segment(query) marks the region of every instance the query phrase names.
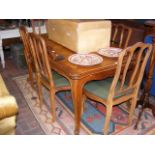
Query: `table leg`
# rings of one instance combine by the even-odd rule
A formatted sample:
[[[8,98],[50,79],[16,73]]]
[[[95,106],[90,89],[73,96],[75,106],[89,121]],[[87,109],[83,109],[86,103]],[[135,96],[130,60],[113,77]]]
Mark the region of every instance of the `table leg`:
[[[82,105],[83,107],[82,102],[83,86],[82,82],[79,80],[73,80],[72,83],[72,95],[74,107],[75,121],[75,127],[74,134],[78,135],[80,131],[80,123],[82,111]]]
[[[2,67],[5,68],[5,64],[4,55],[2,44],[2,39],[0,37],[0,55]]]

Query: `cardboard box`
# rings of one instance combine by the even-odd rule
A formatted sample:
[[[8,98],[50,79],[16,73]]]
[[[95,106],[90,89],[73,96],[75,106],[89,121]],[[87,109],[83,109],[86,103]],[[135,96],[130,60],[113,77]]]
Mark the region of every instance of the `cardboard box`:
[[[111,26],[111,21],[105,20],[61,20],[49,19],[47,25],[47,30],[49,38],[50,39],[74,51],[78,53],[87,53],[96,51],[100,49],[101,48],[108,47],[110,46]]]

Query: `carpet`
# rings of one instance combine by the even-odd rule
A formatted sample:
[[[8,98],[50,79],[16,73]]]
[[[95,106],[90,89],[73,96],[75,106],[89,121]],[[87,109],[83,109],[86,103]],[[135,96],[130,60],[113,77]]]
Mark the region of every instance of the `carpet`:
[[[56,121],[52,124],[52,117],[50,111],[49,92],[43,87],[44,102],[42,108],[40,108],[37,94],[36,90],[33,90],[30,85],[27,81],[27,75],[26,75],[13,78],[24,97],[33,114],[37,120],[46,135],[72,135],[74,130],[74,112],[71,94],[70,91],[57,93],[56,98],[56,113],[57,117]],[[110,123],[110,134],[115,135],[136,135],[155,134],[155,120],[151,113],[150,109],[146,109],[143,114],[137,130],[133,128],[138,115],[139,109],[137,108],[133,117],[133,122],[132,126],[127,126],[128,113],[128,109],[126,105],[122,104],[123,105],[115,106],[113,109],[112,115]],[[105,116],[105,106],[90,100],[86,100],[86,108],[82,116],[81,121],[81,126],[80,133],[81,135],[96,134],[103,134],[102,130],[104,122]]]

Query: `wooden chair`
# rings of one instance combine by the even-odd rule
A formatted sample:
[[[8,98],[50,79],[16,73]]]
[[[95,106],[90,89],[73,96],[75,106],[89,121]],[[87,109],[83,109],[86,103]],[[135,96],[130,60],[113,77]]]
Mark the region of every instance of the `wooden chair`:
[[[115,74],[113,78],[112,77],[102,80],[88,82],[85,86],[85,90],[84,90],[86,97],[91,98],[89,99],[95,100],[106,106],[106,116],[103,130],[104,134],[108,134],[109,125],[113,106],[118,105],[124,102],[129,102],[130,104],[129,114],[129,118],[128,122],[131,126],[133,113],[135,109],[139,89],[142,79],[145,67],[151,51],[152,49],[152,45],[142,43],[138,43],[126,49],[125,49],[121,52],[119,56]],[[128,70],[131,69],[131,66],[133,70],[130,78],[127,75]],[[120,75],[122,76],[120,79]]]
[[[55,94],[59,91],[70,90],[70,85],[68,80],[59,74],[51,70],[51,67],[49,62],[47,50],[46,45],[44,40],[40,35],[33,33],[31,33],[30,36],[30,42],[35,63],[36,73],[37,82],[39,98],[40,100],[40,105],[42,105],[43,99],[42,90],[42,86],[45,86],[48,90],[49,88],[50,94],[51,110],[52,112],[53,120],[54,122],[56,117],[55,110]]]
[[[34,62],[32,52],[30,48],[29,34],[26,28],[27,27],[21,26],[19,28],[20,35],[23,42],[24,48],[24,53],[26,61],[28,68],[29,78],[28,76],[28,81],[30,81],[32,87],[34,87],[35,77],[33,74],[35,72],[34,69]]]
[[[140,121],[141,119],[141,117],[145,108],[150,108],[152,111],[153,116],[155,117],[155,105],[150,103],[149,97],[150,97],[151,86],[152,87],[153,87],[152,85],[154,76],[153,73],[154,75],[155,65],[155,35],[153,38],[153,49],[151,53],[149,63],[148,70],[149,71],[145,72],[143,80],[144,78],[145,82],[144,86],[143,91],[139,99],[138,104],[142,105],[142,107],[139,113],[137,121],[135,125],[135,129],[137,129]]]
[[[39,19],[31,19],[31,23],[32,29],[33,32],[39,34],[39,35],[42,34],[41,29],[42,24],[45,24],[46,29],[47,27],[47,20]]]
[[[124,48],[128,47],[132,32],[132,29],[129,27],[122,24],[112,24],[112,28],[111,43],[111,47],[116,47],[124,49]]]

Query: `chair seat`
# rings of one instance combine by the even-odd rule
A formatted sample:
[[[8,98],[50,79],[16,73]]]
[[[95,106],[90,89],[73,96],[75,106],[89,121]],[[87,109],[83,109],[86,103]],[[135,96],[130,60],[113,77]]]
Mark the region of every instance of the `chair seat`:
[[[110,89],[113,79],[114,78],[108,78],[106,79],[97,81],[93,81],[86,84],[84,88],[85,88],[85,90],[105,100],[106,99],[107,99],[109,93],[109,89]],[[113,98],[116,98],[121,97],[121,96],[130,94],[131,92],[131,90],[130,90],[126,92],[126,94],[123,93],[122,95],[122,93],[118,94]],[[120,84],[120,83],[119,81],[116,87],[116,89],[119,88]],[[128,87],[126,86],[128,85],[124,85],[124,88]]]
[[[84,88],[85,88],[85,90],[101,98],[106,99],[109,93],[109,88],[110,90],[111,83],[113,79],[114,78],[108,78],[104,80],[94,81],[92,81],[86,84]]]
[[[52,72],[53,76],[54,83],[56,87],[60,87],[69,86],[70,84],[68,80],[66,78],[54,71]]]

